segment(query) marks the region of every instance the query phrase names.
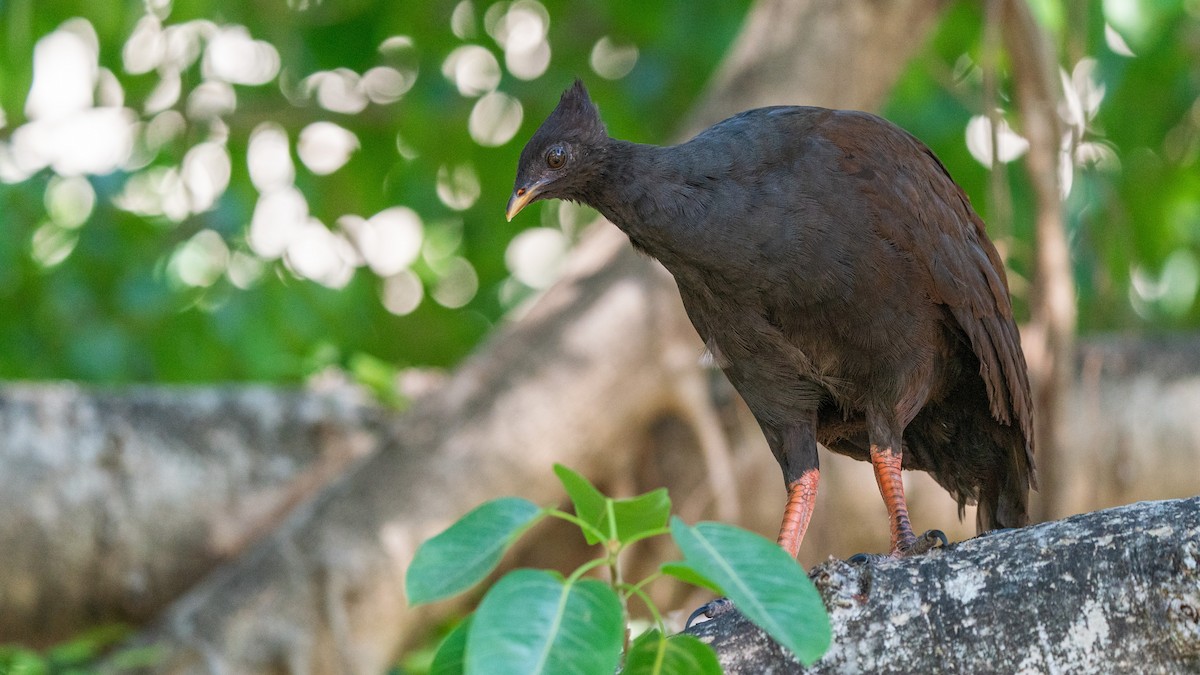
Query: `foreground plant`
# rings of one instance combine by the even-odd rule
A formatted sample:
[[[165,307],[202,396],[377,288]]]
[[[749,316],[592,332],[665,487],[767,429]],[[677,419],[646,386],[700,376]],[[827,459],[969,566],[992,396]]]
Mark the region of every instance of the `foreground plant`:
[[[547,516],[576,524],[589,544],[601,544],[602,555],[580,566],[568,576],[547,570],[517,569],[505,575],[489,589],[476,609],[444,639],[433,660],[432,675],[473,674],[520,675],[570,672],[608,675],[618,671],[627,675],[716,674],[722,672],[712,648],[688,634],[668,635],[660,612],[643,589],[664,574],[709,589],[732,600],[741,612],[808,666],[821,657],[831,641],[831,630],[821,598],[801,567],[776,544],[756,534],[732,526],[708,522],[690,526],[670,514],[670,499],[663,488],[630,499],[613,499],[602,494],[580,474],[558,464],[553,468],[573,503],[574,515],[512,496],[486,502],[422,545],[407,572],[406,592],[413,607],[460,594],[485,578],[519,537]],[[620,557],[631,545],[648,538],[670,534],[685,558],[661,566],[658,572],[636,582],[624,580]],[[626,645],[630,598],[643,602],[655,626]],[[608,569],[608,583],[586,576],[599,567]]]

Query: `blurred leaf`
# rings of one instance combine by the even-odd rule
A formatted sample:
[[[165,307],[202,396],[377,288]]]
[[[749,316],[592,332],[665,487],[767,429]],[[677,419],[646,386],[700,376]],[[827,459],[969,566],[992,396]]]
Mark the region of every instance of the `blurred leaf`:
[[[712,648],[694,636],[681,634],[665,637],[657,630],[650,630],[638,637],[629,649],[622,675],[719,675],[723,672],[716,655]]]
[[[448,634],[442,642],[434,657],[428,675],[463,675],[465,668],[465,653],[467,641],[471,625],[474,619],[474,615],[469,615]]]
[[[118,643],[130,634],[132,629],[124,624],[113,623],[99,626],[88,630],[68,641],[53,647],[47,653],[47,659],[57,667],[76,666],[85,666],[98,657],[105,651]]]
[[[406,407],[408,402],[397,389],[397,385],[400,369],[394,365],[365,353],[359,353],[350,358],[350,370],[356,382],[370,390],[378,400],[399,409]]]
[[[724,524],[707,522],[690,527],[677,517],[671,520],[672,535],[685,557],[685,564],[701,575],[714,581],[743,614],[793,653],[802,664],[811,665],[823,655],[831,641],[831,629],[823,601],[801,566],[776,544],[756,534]]]
[[[540,508],[528,500],[512,497],[487,501],[464,516],[446,530],[423,543],[417,552],[406,573],[406,591],[411,607],[446,598],[464,590],[483,580],[495,567],[503,555],[515,540],[540,514]]]
[[[147,645],[139,647],[122,648],[110,655],[106,656],[106,664],[111,665],[115,672],[149,670],[156,669],[168,655],[168,648],[162,645]]]
[[[44,658],[33,650],[17,646],[0,645],[0,673],[7,675],[48,675],[50,671],[50,666]]]
[[[520,569],[506,575],[486,594],[479,606],[467,641],[466,672],[473,675],[551,675],[562,673],[609,675],[616,670],[624,634],[624,619],[621,604],[614,591],[605,583],[590,578],[568,583],[543,570]]]

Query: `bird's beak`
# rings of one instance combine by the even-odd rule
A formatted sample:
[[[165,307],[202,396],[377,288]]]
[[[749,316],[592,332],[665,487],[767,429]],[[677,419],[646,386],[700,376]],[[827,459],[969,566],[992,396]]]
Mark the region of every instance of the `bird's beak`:
[[[539,181],[530,185],[516,188],[513,193],[508,202],[506,212],[506,220],[510,221],[537,196],[545,185],[545,181]]]

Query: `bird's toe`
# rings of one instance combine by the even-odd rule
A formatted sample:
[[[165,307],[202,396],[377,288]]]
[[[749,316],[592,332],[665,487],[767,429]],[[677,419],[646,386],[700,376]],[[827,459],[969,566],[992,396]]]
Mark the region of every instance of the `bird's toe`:
[[[929,530],[918,536],[909,535],[895,546],[889,555],[862,553],[856,554],[845,561],[852,565],[864,565],[889,560],[894,560],[923,554],[935,548],[942,548],[948,546],[949,542],[945,534],[939,530]]]
[[[691,627],[696,620],[702,616],[708,619],[711,619],[721,615],[733,609],[734,605],[730,599],[722,597],[715,599],[696,609],[689,617],[685,625],[685,630]]]
[[[865,553],[858,553],[848,558],[846,562],[852,565],[866,565],[884,560],[885,560],[889,557],[887,556],[879,554]]]
[[[899,557],[904,557],[923,554],[935,548],[943,548],[949,545],[949,541],[945,534],[939,530],[928,530],[915,539],[907,546],[899,547],[895,554]]]

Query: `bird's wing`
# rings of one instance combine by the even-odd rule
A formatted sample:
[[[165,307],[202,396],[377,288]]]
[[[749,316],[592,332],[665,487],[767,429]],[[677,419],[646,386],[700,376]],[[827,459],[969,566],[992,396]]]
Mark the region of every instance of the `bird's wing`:
[[[881,162],[874,174],[888,177],[884,180],[871,180],[872,190],[880,191],[878,203],[891,212],[882,214],[877,225],[885,237],[910,254],[929,273],[931,299],[947,307],[970,342],[972,348],[980,363],[980,374],[986,385],[991,414],[999,421],[1018,427],[1025,438],[1027,457],[1032,467],[1033,434],[1032,423],[1032,401],[1026,368],[1000,256],[988,238],[984,224],[971,207],[968,198],[933,153],[918,140],[896,126],[872,116],[861,114],[846,121],[851,127],[848,135],[838,135],[854,144],[867,139],[871,147],[851,148],[851,161]]]

